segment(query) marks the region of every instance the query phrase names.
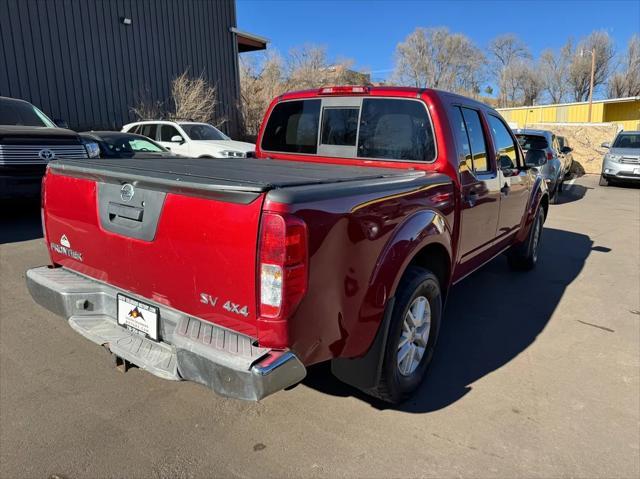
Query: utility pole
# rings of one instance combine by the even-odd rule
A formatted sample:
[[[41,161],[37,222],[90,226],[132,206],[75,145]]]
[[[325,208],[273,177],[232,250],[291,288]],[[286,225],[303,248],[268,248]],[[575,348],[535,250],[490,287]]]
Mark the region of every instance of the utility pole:
[[[588,118],[588,122],[591,123],[592,119],[592,99],[594,84],[595,62],[595,47],[591,51],[591,71],[590,80],[589,101]]]

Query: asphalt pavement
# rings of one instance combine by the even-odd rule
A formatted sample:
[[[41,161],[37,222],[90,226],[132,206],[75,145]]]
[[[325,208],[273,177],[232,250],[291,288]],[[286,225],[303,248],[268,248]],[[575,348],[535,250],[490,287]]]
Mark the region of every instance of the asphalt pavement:
[[[640,188],[597,187],[597,176],[577,178],[550,211],[544,232],[539,266],[531,273],[512,273],[502,256],[452,289],[431,373],[414,399],[399,407],[387,407],[332,379],[326,366],[313,367],[302,384],[256,403],[225,399],[194,383],[165,381],[135,368],[123,375],[113,367],[109,354],[73,331],[64,320],[35,305],[25,288],[24,270],[47,263],[37,204],[4,204],[0,214],[0,478],[69,478],[324,477],[458,477],[491,478],[608,477],[640,478]]]

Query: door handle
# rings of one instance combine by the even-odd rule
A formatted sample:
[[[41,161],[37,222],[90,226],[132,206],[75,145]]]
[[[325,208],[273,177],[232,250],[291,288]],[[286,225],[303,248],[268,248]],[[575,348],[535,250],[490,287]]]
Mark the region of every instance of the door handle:
[[[508,183],[505,183],[503,187],[500,190],[502,194],[507,195],[509,193],[510,189],[510,187]]]

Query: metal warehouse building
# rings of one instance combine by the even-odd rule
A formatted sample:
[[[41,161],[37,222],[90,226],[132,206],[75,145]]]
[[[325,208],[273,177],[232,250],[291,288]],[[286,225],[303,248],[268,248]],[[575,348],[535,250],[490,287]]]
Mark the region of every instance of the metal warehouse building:
[[[589,122],[589,102],[584,102],[543,105],[525,107],[503,108],[497,109],[507,121],[520,128],[524,128],[527,124],[556,123],[568,124]],[[592,106],[591,123],[615,123],[625,130],[640,130],[640,97],[623,98],[593,101]]]
[[[154,102],[167,100],[172,79],[186,70],[193,76],[203,75],[218,91],[218,116],[229,120],[223,128],[231,135],[237,134],[239,123],[238,103],[240,95],[238,57],[239,52],[265,49],[266,39],[236,30],[235,0],[0,0],[0,95],[28,100],[52,117],[66,120],[73,130],[115,129],[135,119],[129,109],[141,100]]]

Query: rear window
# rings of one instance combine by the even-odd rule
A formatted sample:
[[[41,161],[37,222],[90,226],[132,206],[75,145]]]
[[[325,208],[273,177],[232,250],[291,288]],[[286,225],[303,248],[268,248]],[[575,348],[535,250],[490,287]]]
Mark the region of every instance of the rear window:
[[[625,134],[619,134],[615,140],[612,146],[614,148],[621,148],[640,149],[640,133],[629,133]]]
[[[262,148],[267,151],[313,154],[318,154],[318,143],[329,146],[332,150],[322,147],[322,154],[329,152],[327,156],[356,157],[371,159],[381,159],[415,161],[433,161],[435,157],[435,144],[430,121],[425,107],[421,102],[413,100],[378,98],[364,98],[361,102],[350,97],[345,97],[345,105],[340,105],[340,99],[334,98],[325,102],[324,108],[321,99],[289,101],[277,104],[269,117],[262,140]]]
[[[548,143],[545,137],[536,135],[515,134],[521,147],[524,151],[531,150],[536,150],[545,149],[549,147]]]
[[[316,154],[317,150],[319,121],[321,100],[313,100],[290,101],[277,104],[274,108],[266,126],[262,142],[262,148],[268,151],[276,151],[290,153]]]

